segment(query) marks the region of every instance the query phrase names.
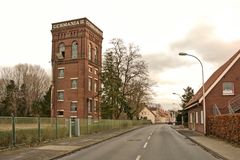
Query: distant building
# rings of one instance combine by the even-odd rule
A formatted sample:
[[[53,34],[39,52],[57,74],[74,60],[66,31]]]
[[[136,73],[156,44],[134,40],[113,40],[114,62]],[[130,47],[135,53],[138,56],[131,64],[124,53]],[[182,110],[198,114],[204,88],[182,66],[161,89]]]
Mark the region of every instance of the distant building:
[[[165,123],[170,122],[171,118],[170,116],[170,112],[166,111],[162,109],[160,104],[148,104],[148,106],[146,106],[140,111],[138,115],[139,115],[139,118],[144,119],[151,120],[152,123]]]
[[[213,115],[225,114],[232,113],[240,113],[240,51],[236,52],[230,59],[214,72],[208,80],[204,83],[205,88],[206,112],[206,117]],[[200,132],[204,132],[204,128],[203,123],[204,123],[203,114],[203,99],[202,88],[200,88],[196,94],[192,98],[186,106],[186,110],[188,111],[189,128]]]
[[[100,114],[99,105],[100,98],[99,94],[100,82],[99,74],[101,70],[102,58],[102,48],[103,32],[90,21],[86,18],[72,20],[55,23],[52,24],[52,96],[51,117],[80,118],[99,118]]]
[[[154,124],[156,119],[156,115],[147,107],[144,107],[139,113],[139,117],[140,119],[144,119],[149,120]]]

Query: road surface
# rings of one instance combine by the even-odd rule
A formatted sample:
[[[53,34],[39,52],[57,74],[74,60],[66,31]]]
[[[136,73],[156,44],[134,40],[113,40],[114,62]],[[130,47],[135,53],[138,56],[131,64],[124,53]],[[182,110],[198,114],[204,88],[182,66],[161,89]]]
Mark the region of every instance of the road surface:
[[[183,136],[173,129],[168,125],[152,125],[128,133],[85,149],[79,151],[65,157],[61,158],[61,160],[218,160],[209,153]]]

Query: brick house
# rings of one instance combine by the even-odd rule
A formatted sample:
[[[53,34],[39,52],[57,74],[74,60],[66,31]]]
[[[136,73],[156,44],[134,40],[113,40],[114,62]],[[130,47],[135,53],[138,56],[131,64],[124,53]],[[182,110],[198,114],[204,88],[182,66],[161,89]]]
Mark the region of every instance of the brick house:
[[[204,86],[205,86],[206,117],[213,115],[226,114],[240,112],[240,69],[240,50],[236,53],[227,61],[211,75],[209,79],[205,82]],[[185,107],[188,112],[188,124],[190,129],[200,132],[204,133],[204,129],[203,122],[204,124],[203,113],[203,104],[202,106],[203,101],[202,86]]]
[[[102,36],[103,32],[90,21],[86,18],[72,20],[55,23],[52,24],[52,89],[51,112],[51,117],[78,118],[99,118],[100,114],[99,104],[100,98],[99,92],[100,84],[100,79],[99,74],[101,70],[102,58],[102,42],[103,38]]]

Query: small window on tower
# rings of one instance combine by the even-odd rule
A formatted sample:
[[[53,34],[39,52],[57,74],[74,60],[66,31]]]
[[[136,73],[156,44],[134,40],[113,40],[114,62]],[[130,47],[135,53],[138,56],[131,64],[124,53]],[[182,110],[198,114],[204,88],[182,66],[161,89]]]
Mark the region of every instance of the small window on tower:
[[[92,91],[92,78],[89,77],[88,80],[88,91]]]
[[[57,91],[58,94],[57,95],[58,97],[57,96],[58,100],[59,101],[64,101],[64,91],[62,90]]]
[[[72,43],[72,59],[76,59],[78,56],[78,45],[76,41]]]
[[[64,68],[59,68],[58,71],[58,78],[64,78]]]
[[[77,89],[77,79],[72,79],[71,82],[71,89]]]
[[[60,43],[59,48],[59,52],[57,54],[58,59],[64,59],[65,57],[65,44],[64,43]]]
[[[57,110],[57,116],[59,117],[63,117],[64,115],[64,110]]]
[[[88,59],[91,60],[92,60],[92,47],[90,43],[88,46]]]
[[[96,47],[94,51],[94,59],[95,63],[98,63],[98,48]]]
[[[77,110],[77,102],[76,101],[72,101],[70,105],[70,111],[72,112],[76,112]]]

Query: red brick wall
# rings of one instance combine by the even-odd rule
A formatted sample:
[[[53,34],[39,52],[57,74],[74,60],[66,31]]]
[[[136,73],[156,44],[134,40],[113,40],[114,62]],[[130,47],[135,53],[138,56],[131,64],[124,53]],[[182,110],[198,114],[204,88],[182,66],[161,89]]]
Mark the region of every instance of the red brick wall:
[[[240,144],[240,114],[235,114],[231,115],[227,115],[213,116],[209,116],[207,119],[207,134],[209,135],[213,135],[222,139],[235,143]]]
[[[222,115],[223,114],[227,114],[228,112],[228,107],[227,109],[228,101],[231,99],[235,96],[239,94],[240,94],[240,70],[239,72],[240,64],[240,59],[237,60],[237,61],[225,75],[218,83],[209,93],[206,97],[206,112],[207,116],[209,116],[213,114],[213,107],[215,103],[218,107]],[[234,84],[234,95],[223,95],[223,83],[225,82],[233,82]]]
[[[67,118],[71,116],[76,116],[80,118],[86,118],[91,115],[98,118],[99,116],[99,108],[100,96],[93,91],[88,91],[88,79],[90,75],[93,80],[97,79],[98,85],[98,92],[100,85],[100,80],[99,73],[101,72],[102,42],[102,36],[100,35],[85,24],[79,24],[81,25],[70,26],[54,29],[52,29],[52,62],[53,76],[52,87],[53,85],[52,94],[52,117],[57,116],[57,110],[64,110],[64,117]],[[98,47],[98,62],[88,60],[88,45],[90,42],[93,48]],[[88,113],[87,106],[87,99],[91,98],[97,100],[98,100],[97,108],[96,112]],[[78,59],[72,59],[71,54],[71,46],[73,41],[76,41],[78,44]],[[63,60],[59,60],[56,55],[59,49],[59,44],[63,42],[65,45],[65,57]],[[57,101],[57,90],[64,90],[64,101]],[[70,105],[72,101],[77,101],[77,112],[70,112]],[[77,89],[71,89],[71,78],[78,78]],[[64,67],[64,78],[58,79],[58,68]],[[92,66],[93,70],[93,74],[89,72],[89,66]],[[94,74],[94,69],[98,69],[98,75]],[[84,17],[82,20],[87,21]]]

